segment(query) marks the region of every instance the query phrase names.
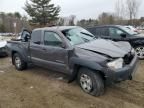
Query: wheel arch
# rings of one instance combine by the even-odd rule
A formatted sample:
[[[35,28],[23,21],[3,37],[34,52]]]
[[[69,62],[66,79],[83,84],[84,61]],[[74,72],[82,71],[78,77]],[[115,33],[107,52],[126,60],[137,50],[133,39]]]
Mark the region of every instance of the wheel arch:
[[[12,61],[13,66],[14,65],[14,61],[13,56],[17,53],[19,52],[15,51],[14,49],[11,53]]]
[[[14,50],[12,51],[11,51],[12,63],[13,65],[14,63],[13,57],[16,53],[19,54],[22,59],[26,62],[27,62],[26,59],[25,55],[21,52]]]
[[[91,70],[101,75],[101,76],[105,81],[105,74],[103,70],[102,65],[101,67],[98,63],[90,62],[86,61],[88,62],[81,60],[77,60],[79,61],[75,60],[74,59],[75,63],[74,61],[71,65],[73,65],[71,67],[72,69],[70,78],[69,82],[70,82],[74,81],[77,77],[78,73],[81,67],[82,68],[86,68]]]

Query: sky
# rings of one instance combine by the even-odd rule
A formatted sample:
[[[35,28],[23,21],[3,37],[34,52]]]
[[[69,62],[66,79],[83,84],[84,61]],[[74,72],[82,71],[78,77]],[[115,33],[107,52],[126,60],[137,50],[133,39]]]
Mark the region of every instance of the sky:
[[[115,12],[115,6],[116,0],[53,0],[50,2],[56,4],[54,5],[59,5],[61,8],[60,16],[66,17],[72,15],[76,15],[76,16],[78,20],[82,19],[97,18],[100,13],[104,12],[108,12],[112,13]],[[17,11],[19,12],[23,15],[27,15],[27,14],[23,9],[24,5],[26,1],[27,0],[0,0],[0,13],[1,11],[6,12],[13,12]],[[144,17],[144,1],[142,0],[141,0],[141,4],[139,8],[138,18],[139,17]]]

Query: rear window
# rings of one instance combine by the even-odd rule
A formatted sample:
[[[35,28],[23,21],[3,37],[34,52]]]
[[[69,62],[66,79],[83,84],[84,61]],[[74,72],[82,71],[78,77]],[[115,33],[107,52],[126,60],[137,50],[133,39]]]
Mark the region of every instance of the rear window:
[[[41,40],[41,30],[36,30],[38,31],[33,31],[32,33],[32,37],[31,38],[32,42],[36,44],[40,44]]]
[[[88,28],[89,31],[93,34],[97,36],[109,36],[109,32],[107,27],[91,27],[93,28]]]
[[[96,28],[96,35],[100,36],[101,34],[101,28]]]
[[[90,28],[87,28],[88,31],[95,35],[96,35],[96,28],[94,27]]]

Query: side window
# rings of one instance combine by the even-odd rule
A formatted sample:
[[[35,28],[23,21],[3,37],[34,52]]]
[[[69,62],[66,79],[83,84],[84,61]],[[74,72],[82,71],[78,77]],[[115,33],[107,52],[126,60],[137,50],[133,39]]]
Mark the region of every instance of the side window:
[[[102,35],[101,34],[101,29],[100,28],[96,28],[96,33],[94,33],[98,36]]]
[[[93,28],[94,27],[90,28],[87,28],[88,31],[95,35],[97,35],[96,32],[97,31],[95,27]]]
[[[108,28],[104,27],[102,28],[101,29],[101,35],[104,36],[109,36]]]
[[[57,34],[53,32],[45,32],[44,37],[44,45],[49,46],[56,46],[60,47],[62,42],[62,41],[58,34]]]
[[[109,35],[112,37],[120,37],[120,35],[124,33],[123,31],[116,28],[109,28]]]
[[[32,42],[36,44],[40,44],[41,40],[41,31],[39,30],[35,31],[32,32],[32,37],[31,38]]]

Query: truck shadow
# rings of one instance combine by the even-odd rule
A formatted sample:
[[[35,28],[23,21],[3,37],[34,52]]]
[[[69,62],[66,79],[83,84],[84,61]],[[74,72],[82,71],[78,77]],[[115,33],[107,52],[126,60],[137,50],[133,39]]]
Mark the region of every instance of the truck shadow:
[[[37,66],[31,65],[29,65],[27,70],[23,70],[25,71],[23,72],[30,73],[40,76],[39,75],[43,77],[53,78],[59,80],[63,81],[68,82],[68,80],[69,76],[61,72],[53,71],[49,69],[43,68]]]

